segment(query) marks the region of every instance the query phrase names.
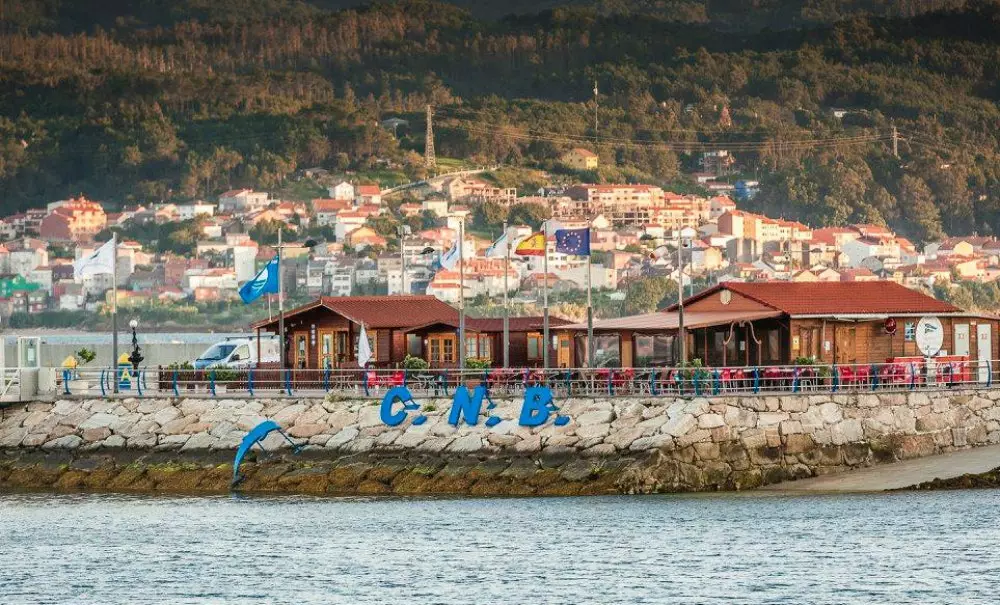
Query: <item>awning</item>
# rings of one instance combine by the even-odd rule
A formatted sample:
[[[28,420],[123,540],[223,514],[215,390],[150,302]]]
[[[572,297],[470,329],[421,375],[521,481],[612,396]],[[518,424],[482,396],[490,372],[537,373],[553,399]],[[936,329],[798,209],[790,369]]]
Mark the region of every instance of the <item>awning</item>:
[[[675,312],[657,312],[646,314],[612,319],[594,320],[594,331],[643,331],[648,332],[677,331],[679,327],[679,314]],[[778,311],[724,311],[720,312],[684,312],[684,329],[700,328],[778,317],[784,313]],[[584,322],[560,327],[559,330],[586,330],[588,325]]]

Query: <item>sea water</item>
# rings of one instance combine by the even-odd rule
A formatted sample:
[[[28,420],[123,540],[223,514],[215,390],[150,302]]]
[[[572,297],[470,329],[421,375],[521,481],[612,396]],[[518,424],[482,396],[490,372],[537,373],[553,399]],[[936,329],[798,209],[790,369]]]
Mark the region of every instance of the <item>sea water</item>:
[[[1000,491],[958,491],[835,496],[770,494],[509,499],[247,497],[179,497],[99,495],[0,494],[0,603],[404,603],[408,604],[513,603],[984,603],[1000,602]]]

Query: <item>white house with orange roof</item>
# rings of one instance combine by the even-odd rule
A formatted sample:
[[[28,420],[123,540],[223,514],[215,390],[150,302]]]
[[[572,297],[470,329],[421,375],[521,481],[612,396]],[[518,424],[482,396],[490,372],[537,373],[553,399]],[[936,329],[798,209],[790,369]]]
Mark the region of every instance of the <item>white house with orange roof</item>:
[[[334,186],[328,188],[328,193],[332,199],[345,200],[355,200],[355,186],[345,181],[342,181]]]
[[[723,214],[737,209],[736,202],[727,196],[715,196],[709,200],[709,215],[711,220],[716,220]]]
[[[333,225],[336,221],[337,214],[342,211],[348,210],[354,207],[353,197],[349,199],[325,198],[312,199],[311,203],[315,224],[321,227]]]
[[[257,211],[264,208],[268,205],[268,193],[264,192],[257,192],[252,189],[237,189],[225,192],[219,196],[218,204],[220,213],[234,213],[239,214]]]
[[[355,200],[357,205],[366,205],[368,204],[381,205],[382,201],[382,194],[379,185],[358,185],[355,189]]]
[[[387,243],[386,239],[380,235],[372,228],[366,225],[364,225],[347,233],[345,241],[346,244],[358,250],[374,247],[386,248]]]

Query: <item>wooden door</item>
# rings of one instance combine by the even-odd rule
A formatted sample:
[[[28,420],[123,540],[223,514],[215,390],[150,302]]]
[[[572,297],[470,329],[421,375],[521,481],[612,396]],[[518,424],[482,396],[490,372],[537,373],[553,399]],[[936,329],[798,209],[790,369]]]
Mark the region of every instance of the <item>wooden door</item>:
[[[558,337],[557,363],[559,367],[567,368],[571,366],[572,339],[569,334],[561,333]]]
[[[308,368],[308,332],[295,332],[293,343],[293,362],[295,368]]]
[[[321,330],[319,333],[319,367],[322,369],[336,367],[336,336],[334,331],[330,330]]]
[[[799,333],[800,346],[798,356],[805,357],[819,358],[820,336],[820,332],[819,328],[800,328]]]
[[[836,363],[841,364],[852,364],[857,363],[856,342],[856,336],[857,328],[852,326],[850,327],[837,327],[835,330],[835,341]]]
[[[453,334],[432,334],[428,336],[427,357],[427,361],[437,367],[452,366],[457,362],[457,337]]]

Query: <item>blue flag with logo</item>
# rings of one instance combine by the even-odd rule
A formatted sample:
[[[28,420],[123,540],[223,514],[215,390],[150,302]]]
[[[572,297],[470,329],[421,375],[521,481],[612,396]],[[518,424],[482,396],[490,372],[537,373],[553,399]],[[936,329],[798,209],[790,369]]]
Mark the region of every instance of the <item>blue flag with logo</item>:
[[[239,294],[245,304],[249,304],[264,294],[269,293],[279,293],[278,268],[278,258],[276,255],[272,260],[267,263],[258,273],[254,278],[244,283],[239,290]]]
[[[585,256],[590,255],[590,228],[580,228],[578,229],[560,229],[555,231],[556,245],[555,250],[561,253],[574,255]]]

